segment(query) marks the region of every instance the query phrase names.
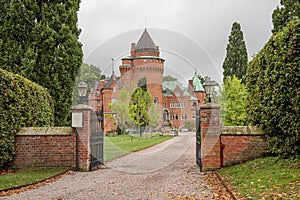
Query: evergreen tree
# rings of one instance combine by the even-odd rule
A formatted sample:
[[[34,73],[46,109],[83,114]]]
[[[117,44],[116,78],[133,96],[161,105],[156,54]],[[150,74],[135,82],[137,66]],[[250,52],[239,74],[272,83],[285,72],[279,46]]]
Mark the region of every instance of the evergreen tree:
[[[300,7],[300,1],[298,0],[281,0],[280,2],[280,6],[277,7],[274,11],[272,15],[273,28],[272,32],[275,33],[277,32],[285,26],[287,22],[291,20],[291,19],[298,18],[300,17],[300,11],[299,13]]]
[[[71,105],[72,90],[77,73],[82,61],[82,54],[81,45],[78,40],[80,32],[77,27],[77,12],[79,8],[80,0],[68,1],[59,0],[55,1],[42,1],[44,0],[32,1],[17,0],[13,1],[2,1],[0,7],[0,23],[0,34],[2,37],[0,41],[0,66],[5,69],[14,73],[17,73],[47,88],[53,99],[54,105],[55,125],[66,125]]]
[[[247,64],[248,60],[247,53],[246,45],[243,36],[243,32],[241,31],[241,27],[239,23],[235,22],[234,22],[232,26],[231,32],[229,38],[229,42],[226,49],[227,50],[226,57],[223,63],[223,83],[229,75],[229,77],[231,77],[235,76],[240,79],[242,79],[242,83],[245,83],[245,77],[247,68]]]

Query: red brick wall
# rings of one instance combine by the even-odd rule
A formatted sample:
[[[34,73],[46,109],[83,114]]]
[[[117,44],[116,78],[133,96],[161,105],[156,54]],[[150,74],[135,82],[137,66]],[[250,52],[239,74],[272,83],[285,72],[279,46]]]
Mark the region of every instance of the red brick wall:
[[[266,139],[263,133],[259,128],[253,127],[242,126],[222,127],[221,131],[219,116],[219,106],[212,104],[205,104],[200,106],[201,134],[201,148],[202,168],[204,171],[245,162],[245,161],[260,157],[262,156],[267,148],[267,144]]]
[[[221,167],[220,140],[221,127],[220,126],[219,111],[220,107],[218,105],[210,104],[203,104],[205,105],[201,105],[201,109],[200,115],[201,125],[200,130],[201,128],[201,147],[202,167],[204,171],[205,171],[213,169],[217,169]]]
[[[62,166],[76,168],[76,129],[68,127],[31,127],[29,128],[24,128],[19,131],[15,137],[15,147],[16,155],[13,162],[15,166],[36,166],[53,167]],[[77,128],[78,134],[78,164],[79,170],[88,171],[90,166],[90,148],[91,126],[91,116],[92,108],[81,104],[73,107],[72,112],[76,113],[81,112],[83,117],[82,122],[82,128]]]
[[[50,166],[56,167],[58,166],[75,167],[75,151],[76,153],[75,144],[75,131],[67,135],[17,135],[15,138],[15,147],[16,155],[14,159],[14,166]]]
[[[224,158],[223,162],[224,166],[228,166],[241,163],[255,158],[261,157],[266,149],[267,149],[267,144],[264,135],[240,135],[236,134],[236,135],[232,134],[228,135],[224,134],[225,135],[221,135],[221,142],[224,146],[223,153],[223,158]]]

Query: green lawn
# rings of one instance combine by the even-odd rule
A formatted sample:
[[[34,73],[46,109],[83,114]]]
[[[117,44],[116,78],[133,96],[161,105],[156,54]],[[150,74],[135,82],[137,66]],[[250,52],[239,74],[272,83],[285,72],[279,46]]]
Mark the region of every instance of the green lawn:
[[[34,183],[40,181],[44,180],[58,174],[66,171],[70,169],[66,168],[57,168],[59,167],[53,168],[48,168],[42,167],[44,168],[22,168],[18,170],[14,173],[9,173],[5,175],[0,175],[0,190],[26,185]]]
[[[231,184],[236,190],[238,192],[247,199],[300,199],[300,160],[293,160],[279,159],[272,157],[268,157],[257,159],[241,164],[222,169],[218,172],[224,177],[225,182],[230,182]]]
[[[104,160],[107,161],[112,159],[129,153],[135,151],[143,149],[149,147],[167,140],[173,138],[172,136],[160,136],[156,134],[157,135],[148,135],[148,137],[145,137],[141,138],[128,135],[119,135],[115,137],[105,137],[104,144]]]

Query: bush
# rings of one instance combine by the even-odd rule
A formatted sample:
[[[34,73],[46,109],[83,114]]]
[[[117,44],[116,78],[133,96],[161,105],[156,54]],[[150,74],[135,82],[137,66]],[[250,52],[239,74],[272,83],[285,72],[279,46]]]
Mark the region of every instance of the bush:
[[[37,84],[30,81],[18,75],[6,71],[0,68],[0,111],[1,109],[0,120],[0,168],[7,167],[13,159],[14,153],[14,137],[20,128],[28,126],[50,126],[53,122],[53,107],[51,97],[47,91],[47,90]]]
[[[300,100],[300,28],[300,19],[295,19],[288,23],[284,29],[271,37],[267,43],[263,48],[253,59],[249,64],[246,83],[249,93],[247,110],[249,121],[254,125],[261,125],[266,130],[269,147],[271,153],[287,157],[299,155],[300,151],[300,114],[299,110]]]

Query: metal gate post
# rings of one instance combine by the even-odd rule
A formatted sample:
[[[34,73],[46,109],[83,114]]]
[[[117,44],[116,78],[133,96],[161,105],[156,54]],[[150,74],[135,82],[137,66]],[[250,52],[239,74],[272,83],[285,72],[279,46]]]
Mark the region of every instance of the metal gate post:
[[[199,167],[201,172],[202,172],[202,166],[201,149],[201,125],[200,114],[200,110],[196,110],[196,162]]]

